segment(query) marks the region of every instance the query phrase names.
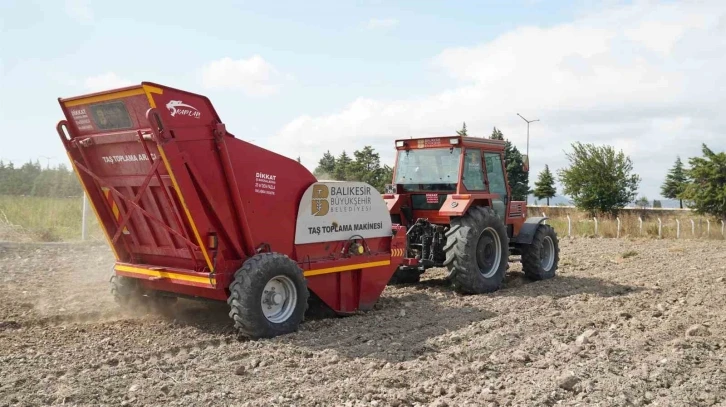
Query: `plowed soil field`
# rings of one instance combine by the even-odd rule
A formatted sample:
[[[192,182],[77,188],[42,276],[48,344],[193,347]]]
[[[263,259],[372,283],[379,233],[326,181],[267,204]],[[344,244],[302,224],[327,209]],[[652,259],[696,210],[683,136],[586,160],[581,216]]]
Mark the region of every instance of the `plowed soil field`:
[[[450,289],[437,271],[429,272],[420,284],[387,288],[373,312],[343,318],[312,316],[297,333],[269,340],[249,341],[236,337],[225,305],[183,300],[170,310],[124,312],[111,300],[108,282],[113,257],[105,246],[62,246],[0,245],[0,406],[74,405],[79,406],[219,406],[429,406],[596,406],[726,406],[726,242],[720,241],[593,239],[562,239],[560,273],[551,281],[531,283],[524,279],[519,264],[513,263],[504,288],[491,295],[459,296]]]

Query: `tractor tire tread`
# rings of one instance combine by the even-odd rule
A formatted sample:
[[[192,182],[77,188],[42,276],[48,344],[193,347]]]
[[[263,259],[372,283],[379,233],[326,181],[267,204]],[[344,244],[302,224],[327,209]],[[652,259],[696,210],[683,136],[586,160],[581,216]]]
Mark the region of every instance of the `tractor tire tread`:
[[[449,272],[449,279],[455,291],[461,294],[477,294],[494,292],[500,288],[508,265],[508,236],[504,225],[490,207],[471,207],[464,216],[452,219],[452,228],[454,232],[447,237],[445,265]],[[490,278],[485,278],[479,271],[474,253],[477,238],[485,227],[493,227],[499,235],[502,251],[499,266],[495,275]]]
[[[521,256],[522,270],[526,278],[535,281],[547,280],[554,277],[558,268],[560,248],[556,233],[552,226],[545,224],[540,224],[535,233],[531,244],[521,246]],[[552,239],[554,246],[554,262],[550,270],[544,270],[541,266],[540,255],[544,242],[544,238],[548,236]]]

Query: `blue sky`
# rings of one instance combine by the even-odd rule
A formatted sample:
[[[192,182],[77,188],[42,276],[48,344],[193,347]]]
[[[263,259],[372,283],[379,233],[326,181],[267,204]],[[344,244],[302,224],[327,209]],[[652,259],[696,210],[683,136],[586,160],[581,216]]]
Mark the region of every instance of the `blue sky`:
[[[53,127],[62,116],[56,98],[148,80],[208,95],[233,134],[289,156],[301,155],[310,169],[326,148],[337,154],[370,144],[380,151],[384,162],[390,162],[394,138],[452,133],[465,119],[471,132],[487,136],[496,125],[523,150],[526,126],[515,113],[543,120],[532,128],[532,161],[534,174],[547,162],[552,169],[565,165],[563,151],[572,140],[611,143],[638,158],[635,168],[644,174],[643,193],[656,199],[661,175],[672,164],[676,154],[697,154],[699,143],[687,148],[676,147],[676,136],[708,140],[715,150],[724,150],[720,114],[707,108],[722,100],[719,96],[700,97],[722,79],[723,60],[713,55],[726,49],[717,2],[699,4],[646,1],[573,2],[524,0],[508,1],[353,1],[263,2],[229,1],[187,2],[14,1],[2,0],[3,10],[0,21],[0,158],[17,162],[54,156],[53,164],[66,161]],[[705,35],[711,48],[695,49],[689,45]],[[654,139],[661,140],[661,145],[645,148]]]

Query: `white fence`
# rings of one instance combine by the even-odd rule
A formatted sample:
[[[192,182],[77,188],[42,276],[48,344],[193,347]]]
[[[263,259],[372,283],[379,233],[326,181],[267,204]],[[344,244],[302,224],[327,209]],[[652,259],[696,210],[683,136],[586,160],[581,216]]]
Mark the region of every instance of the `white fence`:
[[[707,219],[698,222],[699,226],[697,229],[697,222],[692,218],[687,220],[690,224],[690,236],[686,235],[682,236],[681,225],[681,219],[670,219],[671,226],[675,226],[675,238],[679,239],[683,237],[700,238],[726,238],[726,223],[723,219],[715,225],[715,229],[721,229],[712,231],[712,222]],[[89,215],[87,195],[83,194],[83,206],[81,230],[82,240],[87,240],[88,236],[88,224],[89,216],[93,216],[92,211]],[[573,220],[569,213],[566,217],[567,226],[566,227],[568,237],[573,236],[573,223],[584,222],[584,221]],[[664,238],[664,226],[669,227],[667,222],[664,223],[660,217],[656,217],[658,238]],[[596,217],[592,218],[594,236],[601,237],[601,220]],[[624,232],[620,216],[616,218],[614,222],[616,230],[614,237],[620,238]],[[644,221],[642,216],[638,216],[638,229],[637,236],[648,236],[647,230],[644,234]],[[541,212],[542,217],[547,217],[546,212]],[[613,222],[612,220],[603,220],[606,222]],[[705,230],[702,228],[705,221]],[[556,220],[556,218],[550,220]]]
[[[657,224],[657,238],[664,238],[664,227],[671,226],[675,228],[675,238],[726,238],[726,222],[722,220],[716,222],[719,230],[712,232],[712,222],[708,219],[702,219],[697,222],[693,218],[686,220],[686,226],[690,223],[690,234],[686,233],[682,233],[681,219],[671,219],[665,222],[658,216],[653,224]],[[615,220],[604,220],[592,217],[592,229],[594,236],[602,237],[600,228],[603,221],[612,223],[615,227],[614,237],[620,238],[624,230],[620,217],[616,217]],[[567,225],[566,228],[568,237],[573,236],[573,223],[590,223],[590,220],[573,220],[569,214],[565,216]],[[644,221],[642,216],[638,216],[637,236],[649,236],[648,230],[644,231]],[[541,216],[547,217],[546,213],[542,211]],[[548,220],[557,222],[557,218]]]

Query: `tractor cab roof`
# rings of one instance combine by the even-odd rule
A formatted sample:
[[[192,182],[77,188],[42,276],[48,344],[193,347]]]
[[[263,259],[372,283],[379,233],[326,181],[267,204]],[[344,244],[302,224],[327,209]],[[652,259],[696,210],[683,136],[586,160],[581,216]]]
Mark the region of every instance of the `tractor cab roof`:
[[[406,139],[398,139],[395,143],[397,150],[419,149],[432,148],[458,147],[481,148],[490,151],[504,151],[506,145],[506,141],[493,139],[468,136],[457,136],[444,136]]]

